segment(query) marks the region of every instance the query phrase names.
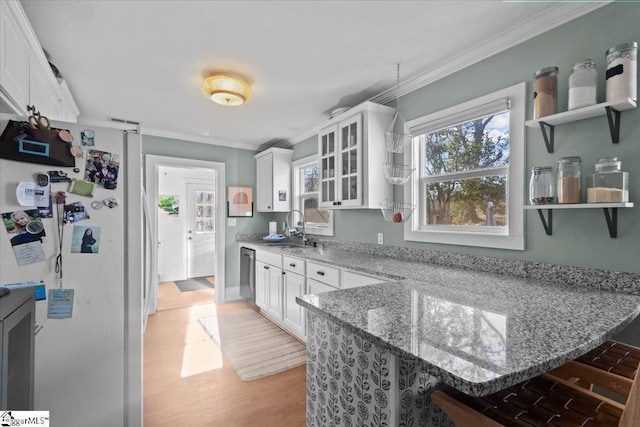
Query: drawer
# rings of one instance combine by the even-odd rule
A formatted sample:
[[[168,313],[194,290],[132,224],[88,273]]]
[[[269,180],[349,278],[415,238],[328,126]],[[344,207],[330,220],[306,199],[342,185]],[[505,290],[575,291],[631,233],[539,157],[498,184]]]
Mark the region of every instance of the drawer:
[[[281,268],[282,268],[282,255],[274,253],[261,250],[256,250],[256,260]]]
[[[283,258],[283,268],[287,271],[293,272],[305,276],[305,261],[302,259],[292,257],[284,255]]]
[[[324,283],[318,281],[313,279],[307,279],[307,294],[318,294],[324,292],[333,291],[337,289]]]
[[[338,268],[308,261],[307,264],[307,277],[311,278],[330,285],[336,288],[340,288],[340,269]]]
[[[342,277],[342,289],[350,288],[370,285],[373,284],[386,282],[387,280],[379,277],[371,276],[362,273],[358,273],[350,271],[344,270]]]

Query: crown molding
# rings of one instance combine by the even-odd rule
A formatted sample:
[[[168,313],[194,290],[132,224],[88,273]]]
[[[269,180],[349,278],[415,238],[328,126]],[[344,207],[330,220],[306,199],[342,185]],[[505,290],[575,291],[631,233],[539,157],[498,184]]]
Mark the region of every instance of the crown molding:
[[[258,146],[251,144],[244,143],[213,138],[202,136],[170,131],[148,128],[143,125],[140,126],[142,136],[146,135],[159,137],[200,143],[246,150],[257,151]]]
[[[445,65],[431,69],[420,75],[387,90],[371,98],[370,101],[385,104],[401,96],[405,95],[499,53],[577,18],[585,15],[609,4],[614,1],[594,2],[581,3],[571,2],[559,3],[535,15],[517,25],[497,34],[483,42],[480,46],[476,45],[448,59]]]

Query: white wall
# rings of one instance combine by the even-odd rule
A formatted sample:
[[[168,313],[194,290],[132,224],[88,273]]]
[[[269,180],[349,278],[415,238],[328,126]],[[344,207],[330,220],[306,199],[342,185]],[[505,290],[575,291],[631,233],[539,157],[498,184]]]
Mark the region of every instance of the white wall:
[[[35,351],[35,410],[50,410],[52,426],[78,427],[110,425],[123,425],[125,414],[125,327],[126,312],[125,291],[124,192],[125,183],[121,179],[116,190],[97,189],[93,199],[67,193],[67,202],[80,201],[88,209],[91,219],[77,224],[101,227],[101,239],[98,254],[70,253],[73,224],[65,225],[62,252],[63,257],[64,287],[75,289],[73,317],[69,319],[47,319],[47,301],[36,302],[36,324],[42,328],[36,336]],[[4,284],[31,280],[44,280],[47,290],[55,287],[56,228],[54,219],[44,219],[44,225],[47,236],[43,245],[46,261],[22,267],[18,266],[4,226],[0,226],[0,283]],[[16,184],[21,181],[33,181],[35,173],[63,169],[58,167],[0,160],[0,212],[10,212],[25,208],[18,205],[15,193]],[[93,127],[96,133],[96,149],[123,154],[122,131]],[[114,195],[120,203],[118,208],[94,210],[90,206],[92,200],[103,199]],[[76,140],[80,141],[80,126],[65,124]],[[67,191],[68,184],[53,184],[53,191]],[[84,170],[84,160],[77,159],[77,166]],[[0,123],[1,130],[7,125],[3,119]],[[70,167],[65,169],[70,175],[75,176]]]
[[[187,183],[198,183],[215,184],[215,172],[211,170],[179,168],[160,166],[158,176],[158,195],[178,195],[180,203],[180,216],[174,216],[167,215],[158,210],[158,239],[161,243],[158,249],[158,272],[161,281],[183,280],[187,278],[187,257],[186,242],[184,238],[187,228],[187,221],[185,208],[187,201]],[[217,200],[224,200],[218,194]],[[155,206],[157,207],[157,200]]]

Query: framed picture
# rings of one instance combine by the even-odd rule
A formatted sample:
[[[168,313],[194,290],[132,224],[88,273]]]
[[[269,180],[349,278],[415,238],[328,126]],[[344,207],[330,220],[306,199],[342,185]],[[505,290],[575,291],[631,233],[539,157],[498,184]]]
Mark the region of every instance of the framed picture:
[[[252,187],[234,186],[227,186],[227,217],[253,217],[253,191]]]

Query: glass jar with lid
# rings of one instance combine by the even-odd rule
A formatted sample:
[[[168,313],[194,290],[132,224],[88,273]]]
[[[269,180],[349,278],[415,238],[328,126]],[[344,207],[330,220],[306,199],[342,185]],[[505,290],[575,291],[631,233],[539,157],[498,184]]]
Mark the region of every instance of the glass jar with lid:
[[[534,73],[534,92],[533,97],[534,101],[534,111],[533,115],[534,119],[545,116],[551,115],[557,113],[557,81],[558,67],[548,67],[539,70]]]
[[[529,190],[529,200],[532,205],[543,205],[555,203],[555,175],[552,167],[548,166],[534,166],[531,171]]]
[[[611,102],[625,101],[629,98],[637,101],[637,42],[631,42],[618,45],[607,50],[606,55],[607,66],[606,77],[606,101]]]
[[[581,158],[577,156],[570,157],[563,157],[558,160],[558,182],[557,187],[559,204],[580,203],[581,197]]]
[[[594,60],[589,59],[575,64],[572,69],[569,79],[568,110],[571,110],[596,104],[596,95],[597,73]]]
[[[629,195],[628,188],[628,172],[621,171],[621,161],[616,157],[599,158],[594,167],[594,174],[587,177],[587,203],[617,203],[628,202]]]

